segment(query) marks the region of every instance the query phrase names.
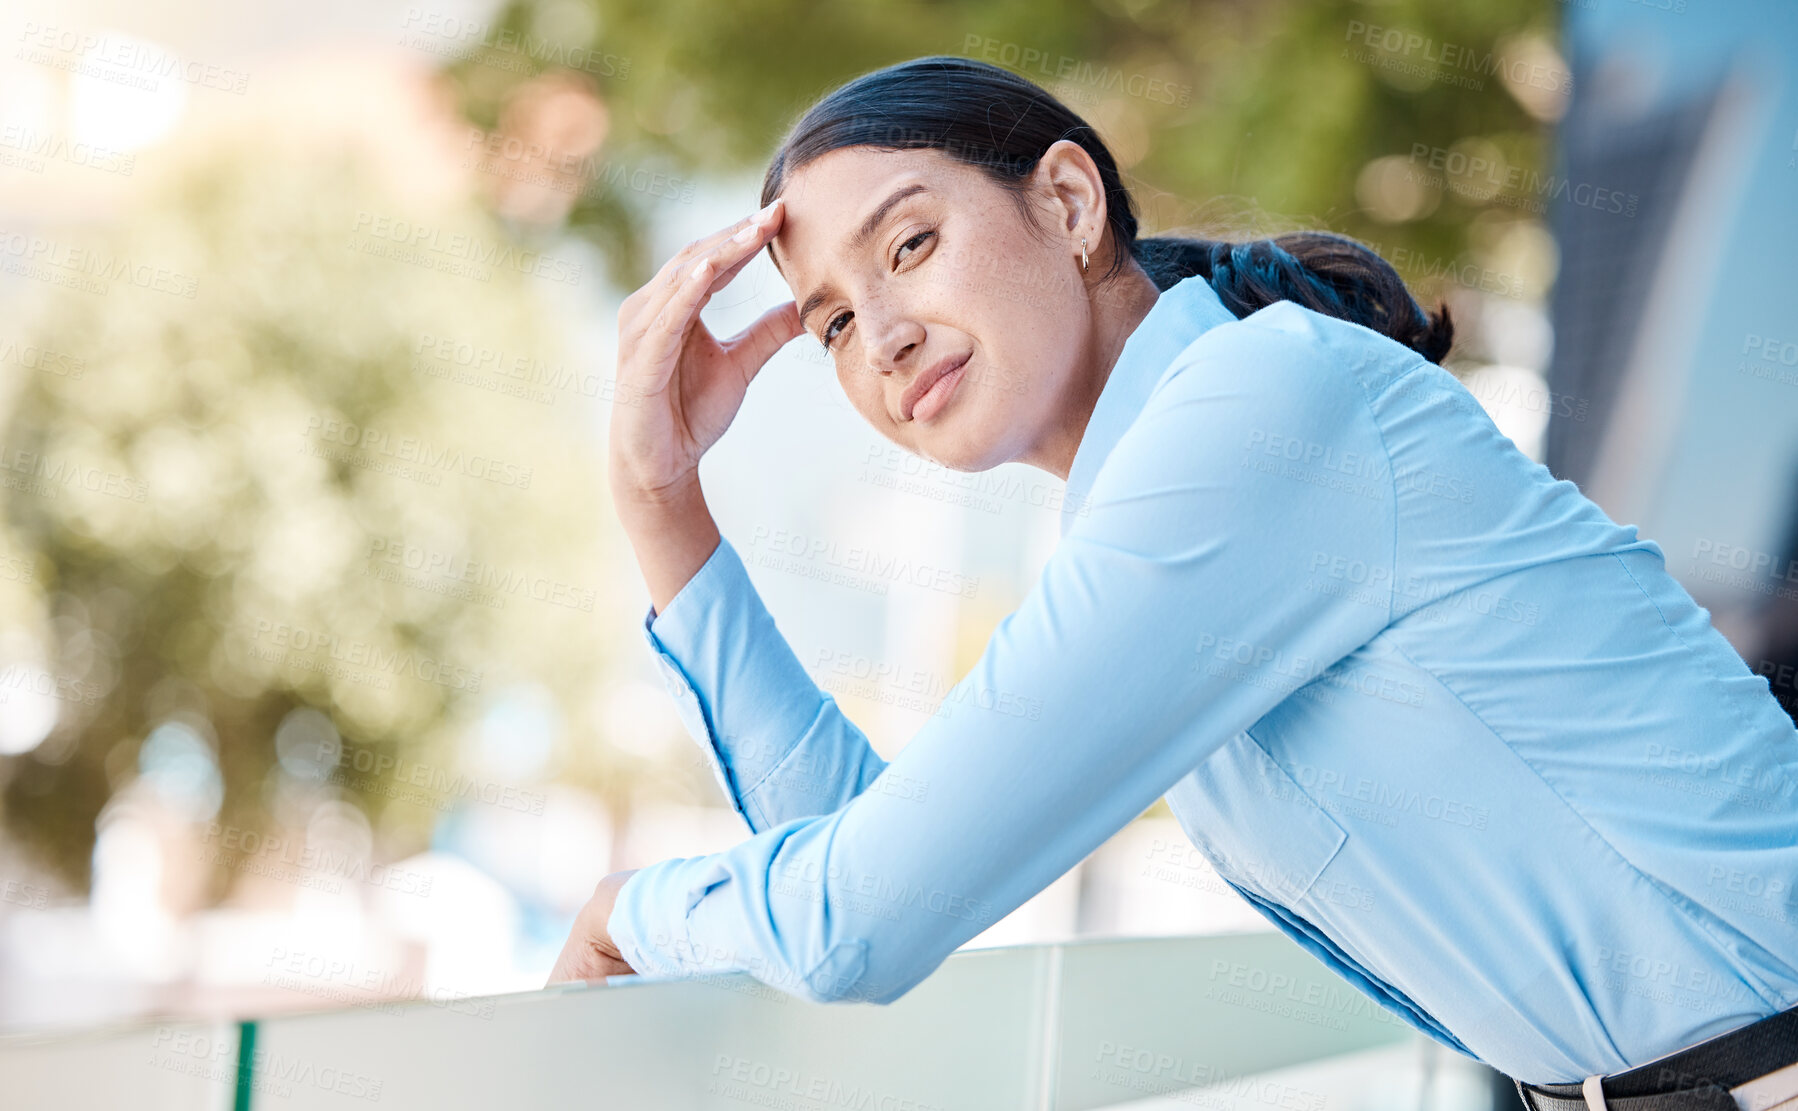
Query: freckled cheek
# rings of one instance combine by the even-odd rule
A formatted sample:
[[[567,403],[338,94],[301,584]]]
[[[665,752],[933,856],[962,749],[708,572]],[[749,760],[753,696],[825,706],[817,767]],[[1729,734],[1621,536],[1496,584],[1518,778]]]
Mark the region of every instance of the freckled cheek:
[[[854,369],[838,371],[839,386],[857,412],[869,423],[877,428],[889,428],[895,425],[887,410],[884,394],[877,377]]]

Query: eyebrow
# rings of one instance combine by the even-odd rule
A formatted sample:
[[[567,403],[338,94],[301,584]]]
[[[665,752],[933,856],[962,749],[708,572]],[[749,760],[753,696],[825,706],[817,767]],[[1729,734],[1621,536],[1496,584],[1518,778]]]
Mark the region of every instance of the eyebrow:
[[[846,242],[851,252],[860,251],[877,231],[892,209],[903,200],[918,193],[928,191],[928,187],[921,183],[914,183],[895,190],[878,206]],[[803,328],[805,318],[828,299],[828,287],[820,286],[808,295],[799,311],[799,319]]]

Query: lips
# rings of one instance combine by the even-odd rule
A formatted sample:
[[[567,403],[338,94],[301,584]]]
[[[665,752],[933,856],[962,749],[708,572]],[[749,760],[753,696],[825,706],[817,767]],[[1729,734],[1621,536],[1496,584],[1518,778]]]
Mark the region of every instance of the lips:
[[[915,407],[919,399],[940,379],[964,364],[971,356],[971,352],[947,357],[923,372],[909,384],[902,395],[900,406],[903,420],[908,421],[912,420]]]

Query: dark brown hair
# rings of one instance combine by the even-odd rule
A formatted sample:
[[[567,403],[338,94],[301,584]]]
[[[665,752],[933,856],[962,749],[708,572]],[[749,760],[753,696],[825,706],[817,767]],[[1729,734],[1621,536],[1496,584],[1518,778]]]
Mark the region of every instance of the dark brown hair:
[[[1049,145],[1063,138],[1078,143],[1095,162],[1105,189],[1109,225],[1119,246],[1101,280],[1110,280],[1121,270],[1127,250],[1162,291],[1191,275],[1202,275],[1238,318],[1282,299],[1366,326],[1439,363],[1451,348],[1453,327],[1445,304],[1432,313],[1422,309],[1394,269],[1374,251],[1346,236],[1324,231],[1300,231],[1240,242],[1173,237],[1139,238],[1134,206],[1111,153],[1091,126],[1045,89],[999,66],[953,55],[931,55],[877,69],[836,88],[805,112],[782,141],[763,180],[762,205],[778,196],[791,173],[832,150],[859,145],[888,150],[933,148],[977,169],[1018,198],[1030,226],[1025,179]]]

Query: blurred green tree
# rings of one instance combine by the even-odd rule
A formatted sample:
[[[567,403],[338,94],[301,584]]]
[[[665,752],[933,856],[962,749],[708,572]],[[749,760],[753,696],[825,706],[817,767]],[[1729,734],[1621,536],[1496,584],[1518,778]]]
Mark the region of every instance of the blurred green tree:
[[[1238,238],[1301,226],[1331,228],[1381,249],[1425,297],[1465,279],[1465,263],[1518,267],[1499,250],[1507,224],[1533,222],[1542,209],[1526,185],[1549,157],[1549,124],[1563,109],[1572,81],[1555,51],[1559,6],[1549,0],[1099,0],[1093,3],[822,3],[812,0],[721,5],[682,0],[511,0],[491,26],[460,27],[467,53],[450,67],[473,120],[494,122],[514,89],[531,75],[564,67],[587,74],[613,109],[607,163],[665,163],[675,171],[763,168],[781,134],[818,96],[863,72],[922,54],[964,55],[998,63],[1042,84],[1100,130],[1119,158],[1151,233],[1185,228]],[[631,289],[660,263],[643,255],[640,218],[626,193],[589,188],[568,219],[606,245],[620,284]]]
[[[173,719],[209,735],[220,790],[195,816],[230,827],[263,828],[294,781],[347,794],[376,816],[387,857],[419,847],[437,815],[350,771],[357,755],[462,767],[462,745],[492,692],[512,682],[544,684],[567,715],[557,775],[601,791],[619,816],[662,766],[605,741],[593,685],[604,674],[603,617],[566,604],[635,569],[606,540],[589,365],[561,349],[540,272],[473,266],[448,241],[515,255],[563,224],[590,238],[615,285],[633,289],[655,270],[646,233],[659,192],[630,186],[638,171],[659,167],[677,179],[761,169],[780,135],[817,96],[864,71],[925,53],[994,60],[1043,84],[1101,130],[1136,193],[1146,230],[1256,235],[1295,226],[1329,227],[1374,244],[1425,297],[1467,289],[1462,263],[1516,270],[1514,229],[1540,229],[1525,182],[1542,171],[1568,82],[1554,46],[1558,6],[1546,0],[1224,0],[1220,2],[701,4],[688,0],[511,0],[490,25],[409,8],[405,42],[442,57],[481,149],[523,134],[562,151],[501,162],[480,184],[490,201],[403,195],[361,161],[244,137],[209,146],[172,187],[81,244],[105,256],[150,258],[192,277],[192,290],[58,288],[32,320],[7,322],[7,334],[77,358],[85,372],[25,374],[0,399],[8,482],[0,567],[0,668],[40,667],[56,690],[57,725],[32,751],[0,758],[4,824],[74,885],[85,884],[96,818],[111,795],[142,772],[146,738]],[[324,712],[337,738],[330,766],[275,737],[308,706]],[[462,350],[500,353],[508,366],[580,368],[562,384],[531,383],[459,361]],[[552,600],[516,593],[521,582],[551,583]]]
[[[16,737],[0,765],[5,828],[78,891],[86,882],[100,809],[156,755],[144,740],[173,720],[211,747],[212,773],[189,766],[178,813],[229,830],[266,832],[282,820],[282,798],[348,797],[373,816],[382,859],[420,850],[444,806],[467,800],[530,808],[531,786],[470,764],[467,743],[486,706],[513,683],[546,687],[564,720],[550,772],[600,792],[621,811],[642,783],[643,760],[601,744],[597,690],[606,674],[612,546],[595,433],[609,377],[567,351],[543,288],[581,274],[581,262],[511,238],[462,191],[436,197],[398,193],[360,157],[243,137],[207,140],[171,181],[104,229],[69,232],[90,272],[49,265],[42,306],[0,331],[43,353],[0,405],[5,462],[4,545],[16,573],[0,584],[0,648],[14,730],[29,692],[49,691],[56,725],[36,747]],[[214,830],[214,897],[228,885],[232,860]],[[125,259],[143,279],[92,277]]]

